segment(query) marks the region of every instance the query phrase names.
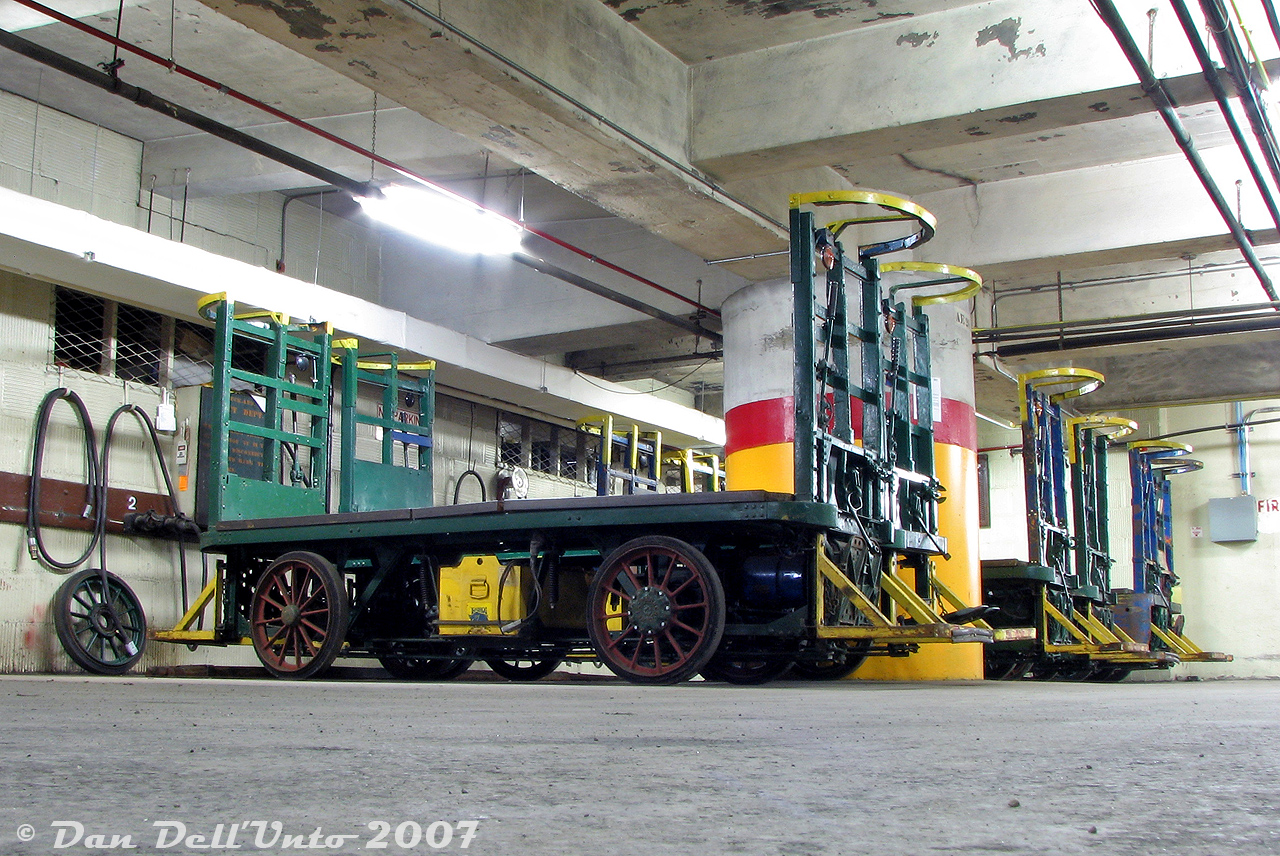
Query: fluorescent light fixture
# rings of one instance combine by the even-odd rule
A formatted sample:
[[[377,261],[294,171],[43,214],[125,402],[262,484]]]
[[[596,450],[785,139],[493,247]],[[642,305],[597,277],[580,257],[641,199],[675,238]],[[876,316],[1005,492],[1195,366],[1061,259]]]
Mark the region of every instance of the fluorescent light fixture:
[[[519,251],[524,230],[520,224],[462,198],[433,190],[402,185],[392,185],[382,188],[380,195],[356,197],[364,212],[374,219],[407,234],[464,254],[503,255]]]
[[[1007,421],[1007,420],[987,415],[975,410],[975,416],[979,419],[983,420],[991,424],[1010,430],[1017,429],[1021,427],[1019,423]]]

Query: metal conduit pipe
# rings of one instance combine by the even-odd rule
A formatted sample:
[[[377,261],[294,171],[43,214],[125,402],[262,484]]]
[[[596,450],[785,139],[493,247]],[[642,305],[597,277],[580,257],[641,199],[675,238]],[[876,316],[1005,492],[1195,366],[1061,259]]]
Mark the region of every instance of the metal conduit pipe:
[[[337,187],[355,196],[366,196],[376,191],[372,185],[351,179],[235,129],[210,119],[96,69],[91,68],[4,30],[0,30],[0,46],[157,112],[201,130]],[[540,272],[698,336],[704,336],[718,344],[722,337],[697,323],[663,311],[545,261],[519,252],[512,256],[513,260]]]
[[[433,181],[367,149],[330,133],[308,122],[165,58],[97,29],[34,0],[12,0],[17,3],[67,25],[77,30],[211,88],[225,95],[255,108],[392,170],[411,180],[447,196],[475,205],[476,203]],[[603,259],[585,250],[541,230],[519,223],[525,230],[587,260],[692,306],[699,312],[719,318],[719,312],[641,275]],[[485,209],[496,216],[511,219],[500,212]]]
[[[1112,0],[1091,0],[1092,5],[1111,31],[1141,83],[1142,89],[1153,101],[1174,138],[1214,204],[1236,243],[1271,301],[1280,301],[1280,297],[1257,256],[1248,236],[1234,215],[1199,154],[1189,134],[1176,114],[1173,99],[1161,81],[1157,79],[1134,41]]]
[[[1247,261],[1234,261],[1229,263],[1206,264],[1194,269],[1190,268],[1142,273],[1126,274],[1088,279],[1066,280],[1059,282],[1048,282],[1034,285],[1000,289],[993,298],[993,303],[1012,297],[1058,290],[1069,291],[1166,279],[1185,278],[1191,273],[1228,272],[1248,268]],[[1280,257],[1269,256],[1260,258],[1264,264],[1280,264]]]
[[[146,90],[123,82],[119,78],[90,67],[1,29],[0,45],[28,58],[137,104],[285,165],[356,195],[367,195],[375,191],[372,186],[312,163],[291,153],[162,98]]]
[[[1280,407],[1268,407],[1258,408],[1239,418],[1239,414],[1243,412],[1243,403],[1235,402],[1236,412],[1239,422],[1239,427],[1238,431],[1241,495],[1247,495],[1251,493],[1251,481],[1252,477],[1250,444],[1248,435],[1255,416],[1266,413],[1280,412]]]
[[[1103,328],[1130,325],[1145,327],[1166,324],[1172,321],[1188,320],[1192,321],[1223,320],[1259,317],[1272,318],[1270,313],[1280,308],[1280,303],[1262,303],[1254,304],[1224,306],[1213,308],[1181,310],[1095,319],[1016,325],[974,330],[974,341],[982,343],[1037,336],[1057,335],[1073,329],[1086,328]]]
[[[1280,313],[1263,317],[1243,320],[1184,324],[1176,326],[1153,328],[1135,327],[1103,333],[1081,334],[1006,344],[995,342],[986,343],[995,345],[994,354],[1004,357],[1046,353],[1087,348],[1181,339],[1246,332],[1280,330]]]
[[[1251,80],[1251,66],[1245,57],[1220,0],[1201,0],[1200,4],[1227,70],[1233,81],[1242,105],[1274,180],[1280,186],[1280,152],[1271,126],[1265,115],[1256,89]]]
[[[1184,0],[1171,0],[1174,10],[1201,67],[1204,78],[1215,98],[1223,117],[1242,156],[1275,226],[1280,230],[1280,209],[1277,205],[1275,197],[1266,181],[1231,107],[1228,94],[1223,86],[1195,22]]]
[[[626,295],[621,294],[540,258],[522,252],[518,252],[511,255],[512,260],[520,264],[607,299],[650,316],[697,336],[705,337],[718,344],[722,341],[722,335],[703,328],[698,322],[665,312]]]
[[[1276,8],[1272,0],[1262,0],[1262,4],[1274,38],[1279,48],[1280,46],[1280,16],[1277,16]]]

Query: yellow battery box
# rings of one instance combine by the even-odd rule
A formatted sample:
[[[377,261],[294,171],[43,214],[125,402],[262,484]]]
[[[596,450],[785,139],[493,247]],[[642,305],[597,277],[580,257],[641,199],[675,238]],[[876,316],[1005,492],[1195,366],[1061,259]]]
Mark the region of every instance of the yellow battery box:
[[[441,568],[439,574],[439,634],[444,635],[502,635],[502,626],[527,618],[531,579],[527,566],[518,564],[504,565],[494,556],[473,556],[454,567]]]

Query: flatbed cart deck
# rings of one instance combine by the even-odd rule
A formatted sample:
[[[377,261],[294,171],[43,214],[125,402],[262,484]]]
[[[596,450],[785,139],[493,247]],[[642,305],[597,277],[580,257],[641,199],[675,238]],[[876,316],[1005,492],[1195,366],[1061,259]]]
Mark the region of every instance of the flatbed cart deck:
[[[593,655],[628,681],[665,683],[686,679],[704,669],[725,642],[736,650],[732,661],[789,665],[797,660],[830,667],[847,650],[864,655],[878,639],[883,653],[907,651],[920,641],[990,641],[984,628],[955,625],[930,612],[901,624],[874,608],[882,596],[913,601],[910,591],[864,593],[866,605],[883,620],[869,625],[847,609],[844,618],[814,620],[819,599],[836,599],[858,585],[842,571],[868,563],[874,550],[855,519],[840,514],[834,506],[761,490],[497,501],[466,505],[220,522],[204,536],[203,548],[226,556],[219,625],[207,643],[251,641],[270,670],[281,676],[306,677],[327,666],[338,654],[376,656],[394,672],[433,677],[454,663],[476,658],[555,664],[569,654]],[[485,556],[503,558],[498,579],[483,567]]]

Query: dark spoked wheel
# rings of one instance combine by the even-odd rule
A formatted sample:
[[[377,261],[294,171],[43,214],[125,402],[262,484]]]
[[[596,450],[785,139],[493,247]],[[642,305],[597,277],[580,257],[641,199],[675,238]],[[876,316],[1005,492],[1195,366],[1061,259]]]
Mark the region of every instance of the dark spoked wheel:
[[[1074,682],[1083,682],[1091,679],[1095,672],[1095,666],[1092,662],[1086,661],[1078,663],[1072,663],[1059,669],[1056,677],[1058,680]]]
[[[713,567],[701,552],[681,540],[664,536],[647,536],[627,542],[606,557],[590,587],[587,610],[589,636],[600,660],[614,673],[634,683],[669,684],[684,681],[699,672],[716,650],[724,630],[725,614],[723,587]]]
[[[398,655],[384,655],[378,659],[384,669],[393,677],[402,680],[427,681],[447,681],[459,676],[468,670],[474,661],[468,658],[454,659],[433,659],[409,657]]]
[[[791,670],[791,676],[799,679],[817,681],[830,681],[839,680],[849,676],[865,662],[873,642],[868,639],[845,643],[843,652],[833,651],[831,656],[826,659],[815,661],[797,660]]]
[[[280,557],[265,570],[254,591],[251,607],[251,636],[256,653],[267,670],[277,677],[300,679],[312,677],[330,666],[341,650],[348,622],[348,603],[343,579],[331,563],[319,555],[307,552],[292,552]]]
[[[70,658],[83,669],[95,674],[118,675],[127,672],[142,655],[146,639],[146,627],[144,613],[136,596],[122,580],[113,574],[107,573],[104,587],[102,570],[86,569],[71,576],[59,587],[54,600],[54,625],[59,640]]]
[[[792,660],[788,657],[746,653],[738,653],[723,650],[718,652],[701,668],[700,673],[704,679],[711,681],[723,681],[734,684],[745,685],[762,685],[783,676],[792,666]]]
[[[985,679],[990,680],[1009,681],[1018,680],[1025,677],[1035,663],[1031,658],[1012,656],[1008,654],[998,654],[989,650],[985,653]]]
[[[530,682],[539,680],[555,671],[563,661],[563,654],[554,653],[543,657],[511,657],[486,659],[485,663],[494,672],[507,680],[519,682]]]
[[[1131,673],[1132,669],[1121,666],[1111,666],[1098,669],[1089,679],[1094,682],[1107,682],[1107,683],[1124,681]]]
[[[1039,681],[1047,681],[1056,679],[1059,673],[1059,666],[1051,663],[1036,662],[1031,665],[1028,675],[1031,679]]]

